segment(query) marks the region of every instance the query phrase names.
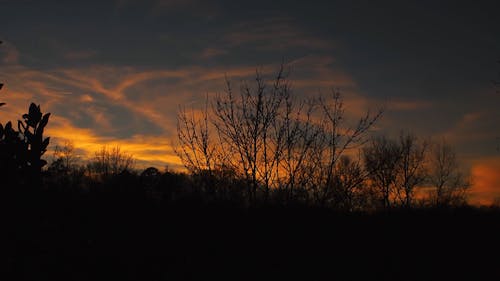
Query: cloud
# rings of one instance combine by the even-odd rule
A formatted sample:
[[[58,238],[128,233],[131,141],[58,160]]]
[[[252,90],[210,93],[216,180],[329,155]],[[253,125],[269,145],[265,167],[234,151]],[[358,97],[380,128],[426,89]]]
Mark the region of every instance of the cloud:
[[[119,145],[123,150],[133,154],[142,165],[150,165],[179,167],[180,163],[170,144],[176,131],[175,118],[178,105],[185,103],[199,92],[203,93],[204,81],[210,82],[217,77],[223,77],[222,71],[217,70],[219,76],[207,73],[206,69],[198,68],[175,70],[143,70],[104,66],[95,66],[91,67],[53,70],[48,72],[32,70],[24,67],[10,67],[5,81],[6,85],[2,92],[8,105],[2,108],[2,122],[9,120],[15,121],[25,112],[30,101],[41,103],[43,112],[51,112],[52,116],[45,134],[52,137],[54,145],[65,140],[72,140],[77,148],[85,152],[84,159],[90,157],[102,145]],[[160,81],[171,86],[156,90],[150,83],[155,81]],[[174,92],[178,88],[183,88],[187,84],[194,84],[190,92]],[[150,123],[163,129],[159,131],[147,129]],[[127,131],[127,136],[119,135],[119,131]],[[173,93],[164,93],[165,89],[172,89]],[[234,71],[239,75],[248,71]]]
[[[292,60],[289,65],[290,65],[292,69],[293,85],[298,88],[320,90],[329,90],[333,88],[344,90],[349,90],[355,88],[356,84],[352,77],[335,66],[335,57],[328,55],[309,55]]]
[[[413,100],[397,99],[393,99],[389,101],[388,101],[386,107],[387,105],[388,110],[395,111],[411,111],[427,109],[433,106],[433,103],[429,101],[423,100]]]
[[[465,113],[452,125],[447,128],[441,135],[446,138],[459,145],[466,147],[468,151],[477,150],[488,150],[493,153],[494,146],[493,142],[497,136],[497,127],[498,113],[485,110],[474,111]]]
[[[119,12],[126,9],[133,9],[136,11],[145,9],[147,16],[152,17],[157,17],[166,16],[182,12],[191,14],[201,18],[211,19],[215,17],[219,14],[217,3],[211,1],[189,0],[144,0],[140,1],[130,0],[115,0],[115,9]]]
[[[70,51],[65,53],[64,56],[66,59],[71,60],[80,60],[89,59],[94,57],[99,53],[96,51],[89,50],[87,51]]]
[[[81,95],[79,99],[81,101],[79,102],[86,103],[92,103],[94,100],[95,99],[91,96],[87,94],[82,94],[84,95]]]
[[[292,48],[304,48],[310,50],[323,50],[330,49],[335,45],[331,41],[310,35],[310,33],[300,28],[294,24],[291,18],[281,17],[277,18],[272,18],[255,21],[244,22],[236,25],[223,37],[223,42],[232,47],[252,44],[256,49],[263,50],[286,50]]]
[[[4,64],[13,65],[17,65],[19,62],[20,57],[20,53],[16,47],[11,43],[6,41],[3,41],[1,45],[0,52],[0,61]]]
[[[495,157],[491,157],[478,159],[475,159],[474,163],[471,169],[471,173],[473,181],[473,186],[470,191],[471,197],[471,202],[478,204],[490,204],[496,199],[500,198],[500,156]]]
[[[257,70],[269,80],[273,80],[280,64],[269,63],[258,68],[254,65],[232,66],[208,66],[192,65],[179,68],[159,68],[123,67],[108,65],[94,65],[79,67],[62,67],[43,71],[21,66],[8,66],[7,70],[5,95],[8,106],[1,108],[9,114],[2,116],[15,120],[25,112],[30,101],[41,104],[43,112],[51,112],[52,116],[47,129],[47,135],[53,137],[53,144],[69,139],[89,157],[102,145],[120,145],[124,151],[131,152],[145,165],[180,165],[179,161],[173,152],[170,142],[176,138],[176,115],[179,105],[196,108],[202,106],[206,94],[213,95],[224,90],[226,77],[231,80],[237,92],[241,80],[252,83]],[[307,56],[293,61],[292,83],[297,95],[304,95],[310,90],[315,96],[319,87],[328,90],[329,86],[335,84],[349,90],[350,96],[347,100],[352,101],[359,97],[359,102],[367,103],[362,96],[356,94],[356,85],[350,77],[338,69],[331,68],[336,63],[332,56]]]
[[[200,1],[192,0],[154,0],[150,2],[152,2],[155,8],[160,9],[175,9],[187,7],[191,6],[194,4],[198,3]]]
[[[210,59],[216,57],[223,56],[221,55],[227,54],[227,51],[223,49],[217,48],[206,48],[204,49],[203,49],[199,56],[199,58],[204,59]]]
[[[104,145],[111,147],[118,146],[124,151],[131,154],[139,163],[140,169],[146,166],[155,165],[159,167],[168,165],[175,168],[180,168],[182,164],[175,154],[170,141],[167,137],[163,136],[137,135],[133,135],[132,137],[119,139],[111,137],[104,137],[95,134],[94,130],[87,128],[81,128],[74,126],[69,119],[57,115],[52,116],[45,134],[51,137],[51,148],[58,144],[62,144],[68,140],[74,142],[76,147],[83,152],[82,159],[89,159],[93,157],[94,153],[100,149]]]

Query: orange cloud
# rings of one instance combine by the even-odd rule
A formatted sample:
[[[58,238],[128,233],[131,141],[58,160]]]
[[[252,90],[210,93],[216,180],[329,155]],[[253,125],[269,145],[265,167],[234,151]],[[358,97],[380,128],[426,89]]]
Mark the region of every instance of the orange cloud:
[[[428,108],[432,106],[432,103],[428,101],[418,100],[405,100],[400,99],[396,100],[392,100],[387,103],[387,106],[388,110],[395,111],[408,111],[424,109]]]
[[[8,42],[4,42],[2,43],[2,47],[0,50],[0,61],[5,64],[18,64],[20,55],[19,51],[17,49],[12,43]]]
[[[256,66],[220,67],[189,66],[173,70],[169,69],[159,69],[155,70],[130,67],[116,67],[107,65],[96,65],[79,68],[65,68],[42,71],[30,69],[19,65],[6,67],[8,75],[1,79],[8,85],[2,92],[2,101],[7,101],[7,106],[2,108],[2,123],[6,120],[17,120],[26,111],[30,101],[41,104],[43,112],[51,112],[52,116],[47,129],[47,136],[52,136],[52,144],[62,143],[65,139],[73,141],[76,148],[83,152],[82,158],[92,157],[94,152],[103,145],[119,145],[123,150],[131,153],[144,165],[164,166],[162,165],[180,166],[180,161],[173,151],[171,144],[175,137],[176,125],[176,113],[180,104],[197,110],[204,104],[205,93],[211,96],[218,92],[224,91],[224,79],[226,75],[234,84],[234,91],[238,93],[240,80],[252,81],[257,71]],[[306,93],[309,87],[314,85],[313,94],[316,95],[318,87],[329,91],[327,80],[333,80],[335,84],[347,89],[349,93],[346,97],[347,111],[356,110],[369,103],[366,99],[356,93],[355,84],[349,76],[337,70],[333,71],[329,68],[334,61],[333,57],[307,56],[291,64],[302,72],[292,74],[292,86],[301,93]],[[266,77],[273,80],[278,64],[266,64],[257,69]],[[146,131],[150,123],[157,126],[155,133],[150,134]],[[126,137],[113,134],[126,131]],[[121,119],[117,119],[115,109],[119,111]],[[143,131],[135,126],[145,126]],[[117,125],[116,119],[122,123]]]
[[[471,172],[473,180],[473,186],[470,191],[472,203],[479,204],[491,204],[495,199],[500,198],[500,157],[490,157],[492,158],[479,159],[472,165]]]
[[[92,158],[95,152],[99,150],[104,145],[112,147],[119,146],[125,152],[132,154],[134,158],[139,162],[138,168],[154,165],[159,167],[164,166],[182,167],[182,164],[176,155],[168,137],[164,136],[153,136],[135,135],[129,138],[119,139],[115,138],[98,136],[90,129],[79,128],[72,125],[70,121],[62,117],[53,116],[50,121],[45,134],[52,138],[51,145],[52,149],[56,144],[62,144],[67,140],[72,141],[75,145],[82,153],[81,157],[85,160]]]
[[[207,48],[203,50],[199,56],[202,59],[208,59],[223,55],[227,53],[227,51],[223,49],[213,48]]]

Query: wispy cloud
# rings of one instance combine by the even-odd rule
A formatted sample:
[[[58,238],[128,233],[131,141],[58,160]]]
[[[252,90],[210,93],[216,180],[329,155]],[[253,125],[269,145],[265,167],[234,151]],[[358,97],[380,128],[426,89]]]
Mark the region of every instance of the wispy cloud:
[[[282,17],[272,18],[255,21],[246,22],[235,25],[224,37],[224,42],[233,47],[237,46],[253,44],[257,49],[264,50],[285,50],[291,48],[302,48],[320,50],[331,49],[334,45],[332,41],[310,35],[310,33],[294,24],[292,18]]]
[[[397,99],[394,99],[387,101],[387,108],[392,111],[412,111],[419,110],[428,109],[433,106],[433,102],[426,100],[411,100]]]
[[[237,84],[243,80],[252,81],[257,71],[272,79],[278,68],[278,64],[266,64],[257,69],[255,66],[209,67],[194,65],[176,69],[144,69],[133,67],[116,67],[108,65],[96,65],[77,68],[64,68],[42,71],[20,66],[9,67],[9,74],[6,78],[7,90],[6,100],[9,106],[4,109],[11,110],[8,117],[14,120],[24,113],[30,100],[42,104],[42,110],[53,114],[47,133],[56,139],[66,139],[73,140],[76,146],[86,151],[88,155],[101,144],[119,144],[126,149],[130,148],[145,163],[150,159],[160,162],[153,154],[161,155],[159,150],[166,149],[161,159],[179,164],[170,146],[166,144],[175,138],[176,123],[176,114],[179,105],[201,106],[206,93],[213,94],[224,90],[224,79],[227,77]],[[308,87],[307,81],[317,86],[324,87],[328,77],[347,87],[353,87],[352,79],[338,71],[329,71],[327,66],[335,61],[331,58],[316,58],[310,57],[292,62],[293,67],[304,68],[305,72],[293,74],[300,94]],[[138,150],[156,151],[147,155]],[[311,77],[301,77],[307,71]],[[137,142],[143,142],[141,147]]]
[[[97,51],[89,50],[84,51],[80,50],[81,51],[74,50],[76,51],[70,51],[65,53],[64,56],[66,59],[71,60],[80,60],[89,59],[95,57],[98,53]]]
[[[20,55],[20,53],[16,47],[10,42],[3,41],[1,49],[0,47],[0,60],[3,64],[16,65],[19,63]]]
[[[204,59],[209,59],[221,56],[228,53],[228,51],[224,49],[220,48],[206,48],[202,50],[203,51],[199,54],[199,58]]]
[[[115,9],[118,11],[130,8],[146,8],[147,16],[152,17],[168,16],[180,12],[187,12],[203,18],[213,18],[219,14],[217,3],[212,1],[188,0],[144,0],[140,1],[130,0],[115,0]]]
[[[453,124],[445,131],[441,134],[446,138],[452,140],[454,143],[466,145],[466,144],[470,145],[474,142],[485,141],[489,143],[494,140],[496,136],[496,132],[488,129],[489,123],[494,122],[491,115],[487,112],[483,111],[474,111],[465,113]]]

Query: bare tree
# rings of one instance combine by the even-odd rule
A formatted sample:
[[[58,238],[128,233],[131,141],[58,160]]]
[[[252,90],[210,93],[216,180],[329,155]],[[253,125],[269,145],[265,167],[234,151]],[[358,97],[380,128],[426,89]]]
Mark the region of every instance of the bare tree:
[[[266,198],[275,179],[281,146],[272,145],[273,129],[278,113],[289,90],[289,85],[284,77],[283,67],[282,66],[271,87],[263,79],[257,71],[255,88],[250,87],[247,83],[243,83],[237,97],[233,92],[230,82],[227,79],[225,95],[218,95],[215,100],[214,113],[214,122],[224,150],[231,156],[227,158],[229,167],[233,167],[240,172],[249,184],[248,189],[249,199],[254,202],[257,198],[257,191],[262,186]],[[279,132],[275,137],[282,137]]]
[[[61,145],[56,145],[53,154],[53,158],[47,170],[50,175],[49,181],[52,181],[52,186],[58,186],[64,189],[69,189],[81,187],[83,185],[86,171],[85,167],[79,164],[80,157],[76,153],[74,143],[71,141],[66,141]]]
[[[312,115],[317,107],[314,100],[302,101],[297,101],[291,97],[287,93],[284,97],[284,105],[273,125],[276,133],[272,143],[275,147],[275,152],[277,189],[285,195],[285,200],[295,200],[298,192],[307,190],[307,186],[311,180],[309,173],[314,169],[315,162],[310,157],[314,148],[314,144],[321,132],[320,127],[314,124]]]
[[[282,197],[285,201],[300,198],[308,200],[310,196],[317,202],[326,202],[331,194],[337,172],[337,162],[346,151],[359,146],[369,129],[381,115],[381,110],[374,115],[368,112],[353,127],[344,122],[344,110],[342,98],[338,92],[334,92],[331,100],[325,98],[305,100],[298,100],[292,97],[290,84],[282,64],[274,79],[268,83],[258,71],[253,85],[243,82],[238,93],[233,90],[231,83],[227,78],[225,92],[216,96],[212,104],[206,100],[204,115],[187,114],[182,108],[178,115],[178,132],[179,144],[176,150],[187,169],[192,173],[207,171],[211,175],[218,166],[228,169],[246,182],[248,199],[252,202],[256,201],[259,194],[264,195],[264,201],[272,194]],[[212,110],[207,109],[210,103]]]
[[[361,201],[362,192],[365,187],[365,183],[367,176],[362,166],[360,159],[353,160],[353,158],[348,156],[342,156],[339,160],[337,165],[333,182],[335,188],[332,189],[333,195],[332,197],[336,208],[347,211],[352,211],[364,207]]]
[[[430,166],[429,181],[433,188],[430,194],[431,203],[439,207],[445,206],[460,205],[466,204],[466,192],[471,184],[470,179],[460,171],[455,151],[453,149],[445,140],[441,140],[441,141],[432,145],[432,148],[429,161]]]
[[[426,141],[419,141],[414,135],[402,133],[399,138],[400,154],[396,188],[397,196],[403,206],[408,208],[412,207],[414,199],[415,188],[423,184],[426,178],[425,160],[428,144]]]
[[[176,147],[176,152],[188,170],[193,174],[204,174],[210,179],[221,174],[220,171],[231,171],[237,177],[244,178],[248,185],[247,193],[250,200],[255,201],[258,190],[262,189],[267,198],[272,186],[276,185],[278,175],[277,171],[281,155],[280,151],[283,146],[282,140],[284,131],[277,129],[277,119],[285,95],[287,95],[288,85],[283,76],[283,67],[272,84],[266,82],[257,71],[255,89],[247,83],[243,83],[238,94],[234,94],[230,81],[226,78],[226,89],[224,94],[219,94],[211,103],[207,98],[202,115],[189,114],[183,109],[179,110],[177,132],[179,141]]]
[[[184,108],[180,108],[177,118],[177,126],[178,144],[174,146],[174,150],[190,173],[196,180],[197,190],[205,192],[205,195],[209,195],[215,196],[216,189],[218,184],[216,178],[218,174],[216,170],[223,165],[221,160],[224,156],[218,142],[215,141],[214,136],[216,136],[211,120],[209,120],[209,109],[208,94],[205,103],[205,107],[201,113],[201,116],[195,116],[195,112],[188,113]]]
[[[364,147],[363,152],[365,169],[369,173],[369,177],[373,186],[379,191],[382,201],[383,207],[387,209],[391,207],[391,198],[394,194],[401,154],[401,149],[397,142],[386,138],[387,137],[378,137],[372,139],[368,146]]]
[[[132,155],[128,153],[122,151],[120,147],[116,146],[112,148],[108,148],[107,146],[102,146],[100,150],[96,151],[94,157],[88,165],[88,169],[91,175],[96,177],[102,179],[117,175],[125,171],[130,171],[133,167],[135,161]]]
[[[321,180],[319,198],[321,205],[325,202],[335,186],[335,179],[339,177],[337,166],[339,160],[349,149],[358,148],[365,142],[364,138],[369,130],[382,115],[383,110],[379,109],[375,114],[371,114],[369,110],[358,121],[354,126],[350,126],[346,123],[344,103],[341,95],[339,91],[332,91],[331,99],[320,98],[319,104],[322,110],[321,121],[320,125],[322,130],[321,139],[317,144],[318,154],[320,158],[321,168]]]
[[[180,108],[179,112],[177,115],[177,134],[179,143],[175,146],[175,151],[186,167],[192,174],[198,174],[204,171],[208,171],[209,174],[212,174],[219,156],[221,156],[216,153],[220,152],[218,147],[211,134],[212,131],[210,127],[211,123],[208,114],[208,96],[203,110],[201,118],[197,118],[193,112],[189,113],[186,112],[185,108]]]
[[[57,169],[65,172],[63,173],[67,173],[73,169],[76,165],[79,158],[76,154],[75,149],[74,142],[67,140],[61,145],[56,145],[54,149],[53,156],[53,160],[51,166],[57,165],[61,169]]]

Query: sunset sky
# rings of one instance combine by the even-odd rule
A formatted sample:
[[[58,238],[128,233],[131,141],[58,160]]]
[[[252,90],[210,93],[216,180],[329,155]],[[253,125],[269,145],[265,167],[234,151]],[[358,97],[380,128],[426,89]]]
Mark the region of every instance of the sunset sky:
[[[349,113],[353,117],[369,108],[386,107],[383,118],[377,126],[378,133],[396,134],[402,130],[408,130],[423,138],[446,139],[455,147],[465,169],[472,174],[475,183],[471,193],[473,202],[486,203],[500,195],[500,89],[495,89],[492,80],[500,80],[500,4],[496,1],[244,1],[148,0],[57,1],[0,0],[0,39],[5,43],[0,46],[0,81],[6,84],[0,94],[0,101],[8,103],[0,110],[0,122],[19,119],[31,101],[41,105],[43,111],[52,113],[47,132],[54,144],[68,139],[73,141],[82,155],[90,155],[102,144],[117,145],[134,155],[141,166],[178,167],[180,163],[172,149],[171,143],[176,137],[176,113],[180,105],[195,108],[203,103],[205,95],[224,91],[224,75],[236,82],[252,79],[257,69],[271,75],[283,60],[290,64],[294,94],[301,97],[310,97],[329,92],[332,87],[338,88],[344,95]]]

